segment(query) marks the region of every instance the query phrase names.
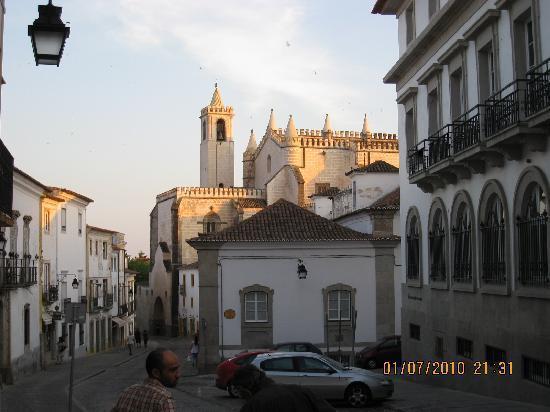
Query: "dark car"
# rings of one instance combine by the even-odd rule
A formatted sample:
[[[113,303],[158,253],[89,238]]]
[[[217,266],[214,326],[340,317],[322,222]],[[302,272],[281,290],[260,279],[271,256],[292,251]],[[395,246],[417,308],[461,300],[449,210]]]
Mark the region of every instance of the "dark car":
[[[371,369],[383,367],[384,362],[388,362],[401,361],[401,340],[400,336],[390,336],[383,338],[373,346],[364,348],[356,357],[356,366],[367,369]]]
[[[215,385],[220,389],[226,390],[231,397],[237,397],[238,395],[232,384],[233,375],[237,369],[252,362],[256,357],[259,354],[265,353],[267,351],[254,351],[252,352],[244,352],[237,355],[222,362],[217,366],[216,373],[216,378]]]
[[[314,345],[308,342],[287,342],[283,343],[279,343],[272,348],[272,351],[285,352],[309,352],[316,353],[322,355],[322,351]]]

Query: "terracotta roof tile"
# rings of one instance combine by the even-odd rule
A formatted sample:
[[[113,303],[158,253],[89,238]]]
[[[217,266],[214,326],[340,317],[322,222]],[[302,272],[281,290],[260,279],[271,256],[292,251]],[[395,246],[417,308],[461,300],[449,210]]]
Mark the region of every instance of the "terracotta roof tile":
[[[316,196],[326,196],[324,197],[334,196],[338,194],[341,190],[339,188],[335,187],[330,187],[326,189],[325,190],[318,193],[315,193],[308,197],[311,197],[309,198]]]
[[[371,204],[367,209],[374,210],[398,210],[400,206],[400,187],[391,192],[385,195]]]
[[[193,238],[187,241],[192,245],[207,242],[268,242],[309,241],[343,241],[366,240],[396,240],[400,238],[393,235],[379,236],[361,233],[337,224],[331,221],[306,210],[284,199],[281,199],[253,216],[232,227],[223,230],[219,232]]]
[[[355,172],[381,173],[399,173],[399,168],[388,163],[382,160],[378,160],[368,165],[353,169],[346,173],[347,176]]]
[[[264,209],[267,205],[267,203],[265,199],[252,198],[239,198],[238,197],[237,202],[242,208],[259,208]]]

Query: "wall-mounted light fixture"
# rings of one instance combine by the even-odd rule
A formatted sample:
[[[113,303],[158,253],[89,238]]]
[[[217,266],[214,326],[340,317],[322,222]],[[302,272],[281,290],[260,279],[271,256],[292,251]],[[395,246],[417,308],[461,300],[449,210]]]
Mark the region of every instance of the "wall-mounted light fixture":
[[[298,279],[306,279],[308,271],[303,263],[302,259],[298,259],[298,265],[297,269]]]
[[[72,282],[72,288],[76,290],[78,289],[79,283],[76,277],[75,277]]]

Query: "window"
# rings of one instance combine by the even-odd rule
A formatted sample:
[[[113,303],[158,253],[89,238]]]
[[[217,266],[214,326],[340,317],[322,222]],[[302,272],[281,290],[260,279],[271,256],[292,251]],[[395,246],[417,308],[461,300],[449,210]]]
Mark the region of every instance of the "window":
[[[28,262],[27,259],[30,261],[30,243],[29,245],[30,239],[30,222],[32,221],[32,217],[26,214],[23,218],[24,223],[23,228],[23,258],[25,258],[25,262]]]
[[[406,44],[408,45],[415,37],[415,19],[414,6],[414,2],[411,2],[411,3],[405,12],[406,32]]]
[[[481,235],[482,273],[482,282],[489,284],[506,284],[506,257],[505,238],[506,234],[505,221],[505,217],[503,205],[498,195],[494,193],[488,199],[486,208],[483,214],[484,219],[480,224]]]
[[[195,285],[195,275],[193,274],[191,274],[191,286],[194,287]]]
[[[330,187],[330,183],[315,183],[315,194],[321,194],[327,191]]]
[[[547,205],[548,199],[541,186],[537,182],[532,182],[525,191],[523,197],[523,204],[519,214],[516,218],[519,253],[518,252],[519,270],[519,282],[523,285],[533,287],[550,287],[550,277],[548,269],[548,214]]]
[[[428,111],[428,133],[430,136],[439,130],[440,126],[439,111],[439,93],[437,88],[436,88],[429,92],[427,101]]]
[[[263,361],[260,365],[262,370],[266,371],[270,371],[289,372],[294,371],[294,363],[292,357],[285,357],[279,358],[270,359]]]
[[[30,345],[30,306],[29,304],[25,304],[24,309],[24,345],[26,346]]]
[[[535,64],[535,47],[534,43],[533,24],[530,18],[525,22],[525,34],[526,52],[527,70],[531,69]]]
[[[206,120],[203,120],[202,125],[202,139],[203,141],[206,140]]]
[[[258,356],[255,354],[251,354],[253,355],[243,356],[234,360],[233,363],[239,366],[244,366],[249,364]]]
[[[84,325],[83,323],[79,323],[79,346],[85,345],[84,344]]]
[[[420,340],[420,326],[416,324],[410,323],[409,326],[410,338],[416,340]]]
[[[51,285],[50,272],[50,263],[44,263],[43,268],[43,275],[44,289],[47,290],[48,290],[50,285]]]
[[[218,119],[216,125],[216,135],[217,141],[225,141],[226,139],[226,134],[225,121],[222,119]]]
[[[465,202],[461,202],[458,206],[454,223],[452,230],[453,256],[453,281],[460,283],[472,283],[472,223],[469,205]]]
[[[300,357],[296,358],[298,363],[299,369],[302,372],[311,373],[315,373],[328,374],[334,372],[334,369],[320,360],[315,358],[305,357]]]
[[[98,253],[98,242],[96,239],[95,244],[95,254],[97,257]]]
[[[445,215],[446,213],[442,201],[438,198],[432,207],[431,224],[429,234],[429,243],[430,281],[444,282],[447,279],[446,250],[446,230]]]
[[[494,347],[487,345],[486,346],[486,361],[492,364],[494,364],[500,362],[505,362],[506,360],[506,352],[505,350]]]
[[[267,158],[267,173],[271,173],[272,167],[272,162],[271,155],[268,155]]]
[[[406,112],[405,119],[405,130],[406,136],[407,146],[408,150],[417,144],[416,126],[415,115],[415,110],[416,109],[412,108]]]
[[[523,378],[531,381],[545,386],[550,387],[550,363],[545,362],[526,357],[522,357],[523,365]]]
[[[66,232],[67,222],[67,213],[66,208],[62,208],[61,211],[61,230],[62,232]]]
[[[192,309],[194,306],[194,299],[192,296],[190,299],[190,305]]]
[[[90,256],[91,256],[93,252],[92,241],[90,238],[89,243],[89,252]]]
[[[492,43],[491,41],[485,46],[479,50],[478,54],[479,66],[479,81],[480,101],[483,102],[495,93],[497,87],[496,83],[495,58]]]
[[[78,214],[78,234],[80,235],[82,234],[83,216],[83,215],[80,211]]]
[[[418,215],[415,209],[410,209],[407,228],[406,252],[407,266],[406,270],[407,280],[419,280],[420,268],[420,224]]]
[[[526,73],[536,65],[536,41],[531,8],[529,8],[514,19],[513,26],[514,31],[513,36],[515,56],[515,62],[516,78],[525,78]]]
[[[357,204],[357,194],[356,181],[353,181],[352,186],[352,192],[353,200],[352,198],[353,206],[353,210],[356,210]]]
[[[436,336],[435,339],[434,352],[437,357],[442,358],[444,354],[444,341],[443,337],[439,336]]]
[[[429,0],[429,6],[428,4],[429,10],[429,16],[430,18],[439,10],[440,6],[440,0]]]
[[[350,291],[342,290],[335,290],[328,293],[328,320],[350,320],[351,304],[351,295]]]
[[[250,292],[245,294],[245,322],[267,322],[267,293],[263,292]]]
[[[459,68],[450,75],[450,88],[451,110],[451,119],[453,120],[461,116],[465,110],[464,109],[464,96],[463,73],[462,68]]]
[[[47,233],[51,232],[50,231],[51,215],[49,210],[46,210],[44,214],[44,231]]]
[[[470,340],[461,337],[457,337],[456,340],[456,354],[469,359],[472,359],[473,353],[473,342]]]
[[[211,211],[204,217],[202,222],[203,226],[203,233],[206,234],[215,233],[220,228],[221,224],[221,220],[218,214],[216,213],[211,209]]]
[[[102,242],[102,255],[104,256],[102,256],[105,261],[108,258],[107,253],[107,242]]]

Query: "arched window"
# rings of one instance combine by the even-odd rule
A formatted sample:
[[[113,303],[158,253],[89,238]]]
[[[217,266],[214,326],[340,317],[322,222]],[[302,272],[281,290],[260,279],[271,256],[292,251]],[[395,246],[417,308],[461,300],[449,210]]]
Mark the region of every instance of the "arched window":
[[[472,226],[473,228],[473,216],[471,204],[469,197],[465,192],[459,192],[455,199],[452,214],[452,258],[453,282],[461,284],[472,284],[473,276],[473,257],[474,245]]]
[[[548,263],[549,256],[548,243],[548,200],[546,179],[540,170],[536,168],[529,168],[522,176],[519,183],[515,201],[518,254],[518,279],[521,286],[550,288],[550,277]]]
[[[268,155],[267,158],[267,173],[271,173],[272,166],[271,163],[271,155]]]
[[[407,281],[416,281],[420,280],[420,259],[421,253],[420,244],[420,222],[418,214],[415,208],[414,208],[409,211],[406,233],[406,261],[407,265],[406,270]]]
[[[436,199],[432,207],[430,215],[429,238],[429,259],[430,265],[429,272],[430,280],[434,282],[447,282],[447,235],[446,214],[444,206],[440,199]]]
[[[481,280],[483,284],[494,285],[506,285],[507,279],[507,263],[506,214],[503,203],[503,193],[498,184],[494,181],[488,183],[483,195],[480,210],[481,253]]]
[[[217,123],[216,124],[216,137],[218,141],[225,141],[226,139],[226,134],[225,121],[222,119],[218,119]]]
[[[218,214],[212,211],[210,211],[203,219],[203,232],[204,234],[215,233],[220,228],[221,224],[221,220]]]

